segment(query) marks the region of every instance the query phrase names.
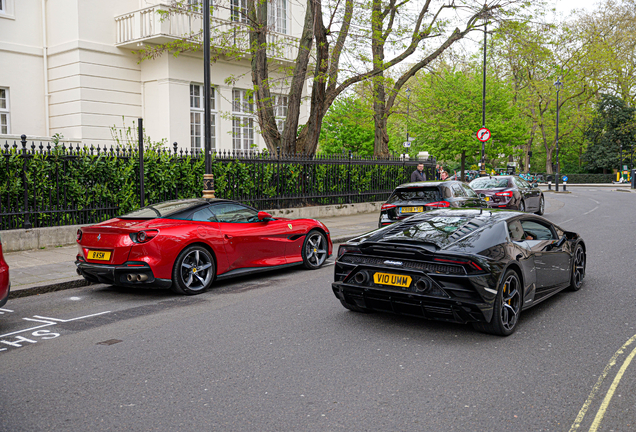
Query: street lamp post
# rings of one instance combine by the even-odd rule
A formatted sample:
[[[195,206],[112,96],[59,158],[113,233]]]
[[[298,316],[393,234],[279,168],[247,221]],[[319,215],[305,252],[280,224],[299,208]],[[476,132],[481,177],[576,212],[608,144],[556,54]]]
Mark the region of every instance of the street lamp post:
[[[560,191],[559,190],[560,164],[559,161],[559,115],[560,111],[559,98],[559,93],[562,88],[564,83],[560,82],[560,76],[554,84],[556,88],[557,101],[556,124],[556,161],[557,171],[555,180],[556,192]]]
[[[483,75],[482,98],[482,128],[486,128],[486,66],[487,62],[486,58],[487,50],[487,29],[488,15],[486,15],[486,21],[484,25],[483,62]],[[486,176],[485,165],[485,141],[482,141],[481,146],[480,176]],[[488,4],[484,4],[484,8],[486,8]]]
[[[411,92],[409,87],[406,88],[407,102],[407,110],[406,131],[406,142],[410,142],[409,130],[410,112],[410,92]],[[404,160],[406,160],[407,147],[404,147]]]
[[[203,24],[204,68],[204,142],[205,172],[203,180],[203,198],[215,198],[214,187],[214,180],[212,172],[211,153],[211,103],[210,99],[211,95],[210,64],[210,0],[203,0]]]

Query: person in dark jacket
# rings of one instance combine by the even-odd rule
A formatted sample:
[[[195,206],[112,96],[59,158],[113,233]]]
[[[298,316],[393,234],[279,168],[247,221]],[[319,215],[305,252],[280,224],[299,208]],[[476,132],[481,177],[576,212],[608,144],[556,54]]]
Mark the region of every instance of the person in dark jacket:
[[[411,174],[410,182],[415,182],[426,181],[426,175],[423,170],[424,170],[424,166],[422,162],[417,165],[417,169]]]

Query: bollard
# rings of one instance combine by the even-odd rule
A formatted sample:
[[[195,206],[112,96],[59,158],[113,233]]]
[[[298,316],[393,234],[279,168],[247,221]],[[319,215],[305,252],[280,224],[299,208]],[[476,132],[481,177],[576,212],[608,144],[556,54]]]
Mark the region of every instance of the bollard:
[[[548,190],[552,190],[552,185],[551,181],[548,181]]]
[[[564,181],[563,184],[563,189],[564,193],[566,191],[567,181]]]
[[[631,189],[636,189],[636,169],[632,169],[631,172]]]

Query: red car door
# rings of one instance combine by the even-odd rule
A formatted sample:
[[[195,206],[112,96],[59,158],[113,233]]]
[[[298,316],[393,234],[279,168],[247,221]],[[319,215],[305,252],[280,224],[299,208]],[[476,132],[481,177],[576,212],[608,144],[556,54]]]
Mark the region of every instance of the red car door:
[[[219,223],[219,228],[225,240],[225,250],[230,270],[246,268],[282,265],[286,263],[286,245],[288,241],[288,223],[281,221],[258,221],[257,211],[251,208],[240,204],[225,202],[212,205],[211,209]]]

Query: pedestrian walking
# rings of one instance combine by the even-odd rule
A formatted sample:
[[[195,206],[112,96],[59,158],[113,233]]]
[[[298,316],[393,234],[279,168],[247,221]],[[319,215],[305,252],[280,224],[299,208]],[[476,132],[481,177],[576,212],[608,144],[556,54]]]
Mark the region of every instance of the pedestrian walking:
[[[418,163],[417,168],[411,175],[410,180],[411,182],[415,182],[426,181],[426,175],[423,170],[424,170],[424,166],[423,163]]]
[[[440,180],[440,166],[441,165],[437,164],[435,170],[435,178],[436,180]]]

